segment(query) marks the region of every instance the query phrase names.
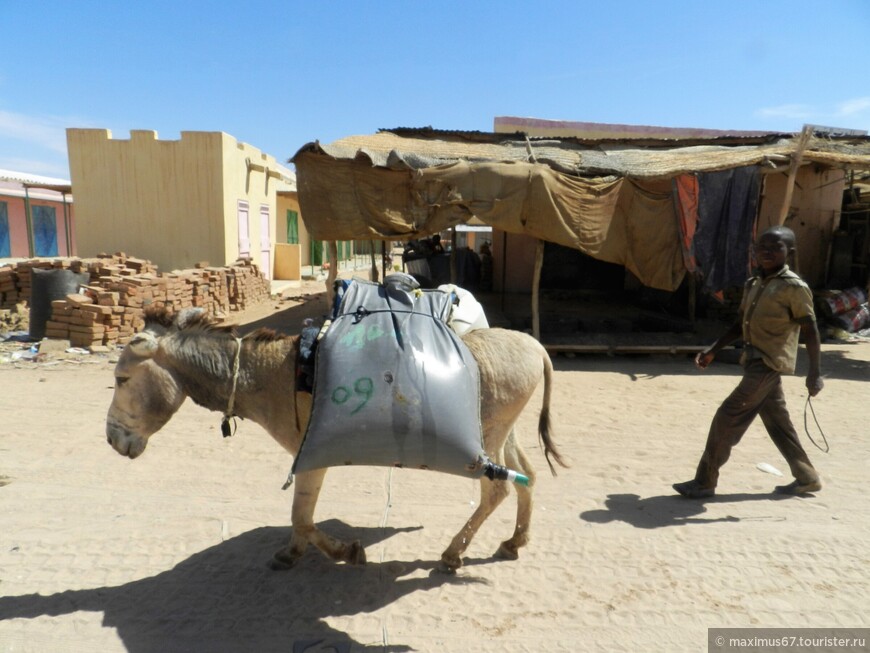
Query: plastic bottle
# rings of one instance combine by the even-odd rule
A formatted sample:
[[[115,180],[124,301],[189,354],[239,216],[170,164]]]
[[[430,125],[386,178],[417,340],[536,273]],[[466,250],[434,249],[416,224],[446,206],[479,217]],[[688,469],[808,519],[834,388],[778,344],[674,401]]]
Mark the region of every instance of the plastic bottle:
[[[506,480],[514,482],[520,485],[529,486],[529,478],[524,475],[497,464],[490,461],[484,464],[484,469],[483,474],[491,480]]]

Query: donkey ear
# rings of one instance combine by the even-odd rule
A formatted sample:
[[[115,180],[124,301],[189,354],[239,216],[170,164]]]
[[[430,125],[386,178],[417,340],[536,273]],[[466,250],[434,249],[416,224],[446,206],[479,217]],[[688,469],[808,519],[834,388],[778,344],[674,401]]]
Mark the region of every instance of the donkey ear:
[[[152,358],[158,347],[158,342],[156,337],[151,333],[147,331],[143,331],[132,338],[128,345],[131,351],[141,358]]]
[[[203,308],[199,307],[194,307],[181,310],[177,315],[175,321],[176,326],[178,329],[182,329],[194,322],[202,319],[202,317],[205,312]]]

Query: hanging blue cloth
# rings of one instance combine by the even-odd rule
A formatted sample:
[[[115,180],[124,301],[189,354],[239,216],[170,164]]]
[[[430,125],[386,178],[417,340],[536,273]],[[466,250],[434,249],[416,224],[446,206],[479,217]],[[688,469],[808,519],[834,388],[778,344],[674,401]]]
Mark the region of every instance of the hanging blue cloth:
[[[700,268],[704,276],[703,287],[712,294],[729,287],[742,285],[750,274],[751,246],[759,199],[761,176],[757,166],[748,166],[729,170],[698,174],[699,189],[698,228],[694,237],[694,250]]]

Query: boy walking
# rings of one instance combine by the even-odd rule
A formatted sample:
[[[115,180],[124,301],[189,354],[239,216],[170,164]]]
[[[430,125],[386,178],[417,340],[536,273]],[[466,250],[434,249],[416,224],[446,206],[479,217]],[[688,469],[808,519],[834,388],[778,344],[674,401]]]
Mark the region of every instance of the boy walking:
[[[812,294],[807,285],[786,264],[788,254],[795,249],[795,235],[788,227],[777,226],[767,229],[758,239],[755,248],[760,274],[747,280],[737,322],[712,345],[697,355],[694,361],[699,369],[706,369],[720,350],[743,335],[744,351],[741,361],[745,371],[741,382],[719,407],[712,421],[706,445],[694,479],[672,485],[678,493],[689,498],[704,498],[714,496],[720,469],[728,460],[732,447],[738,443],[756,416],[760,416],[769,435],[788,463],[795,480],[790,484],[776,487],[776,492],[798,495],[819,491],[821,487],[819,476],[801,445],[787,409],[781,383],[781,374],[794,372],[800,333],[804,337],[810,361],[806,384],[810,396],[815,396],[824,388],[820,373],[820,340],[814,317]]]

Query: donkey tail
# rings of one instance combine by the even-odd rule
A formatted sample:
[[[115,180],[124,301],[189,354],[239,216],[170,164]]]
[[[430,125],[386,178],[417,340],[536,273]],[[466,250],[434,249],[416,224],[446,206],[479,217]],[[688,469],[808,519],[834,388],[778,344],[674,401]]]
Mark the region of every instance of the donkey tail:
[[[553,380],[553,366],[548,354],[544,349],[542,357],[544,368],[544,381],[543,404],[539,419],[538,430],[541,443],[543,447],[546,460],[552,474],[556,476],[556,470],[551,459],[564,468],[570,467],[562,458],[551,437],[552,427],[550,416],[550,408]]]

